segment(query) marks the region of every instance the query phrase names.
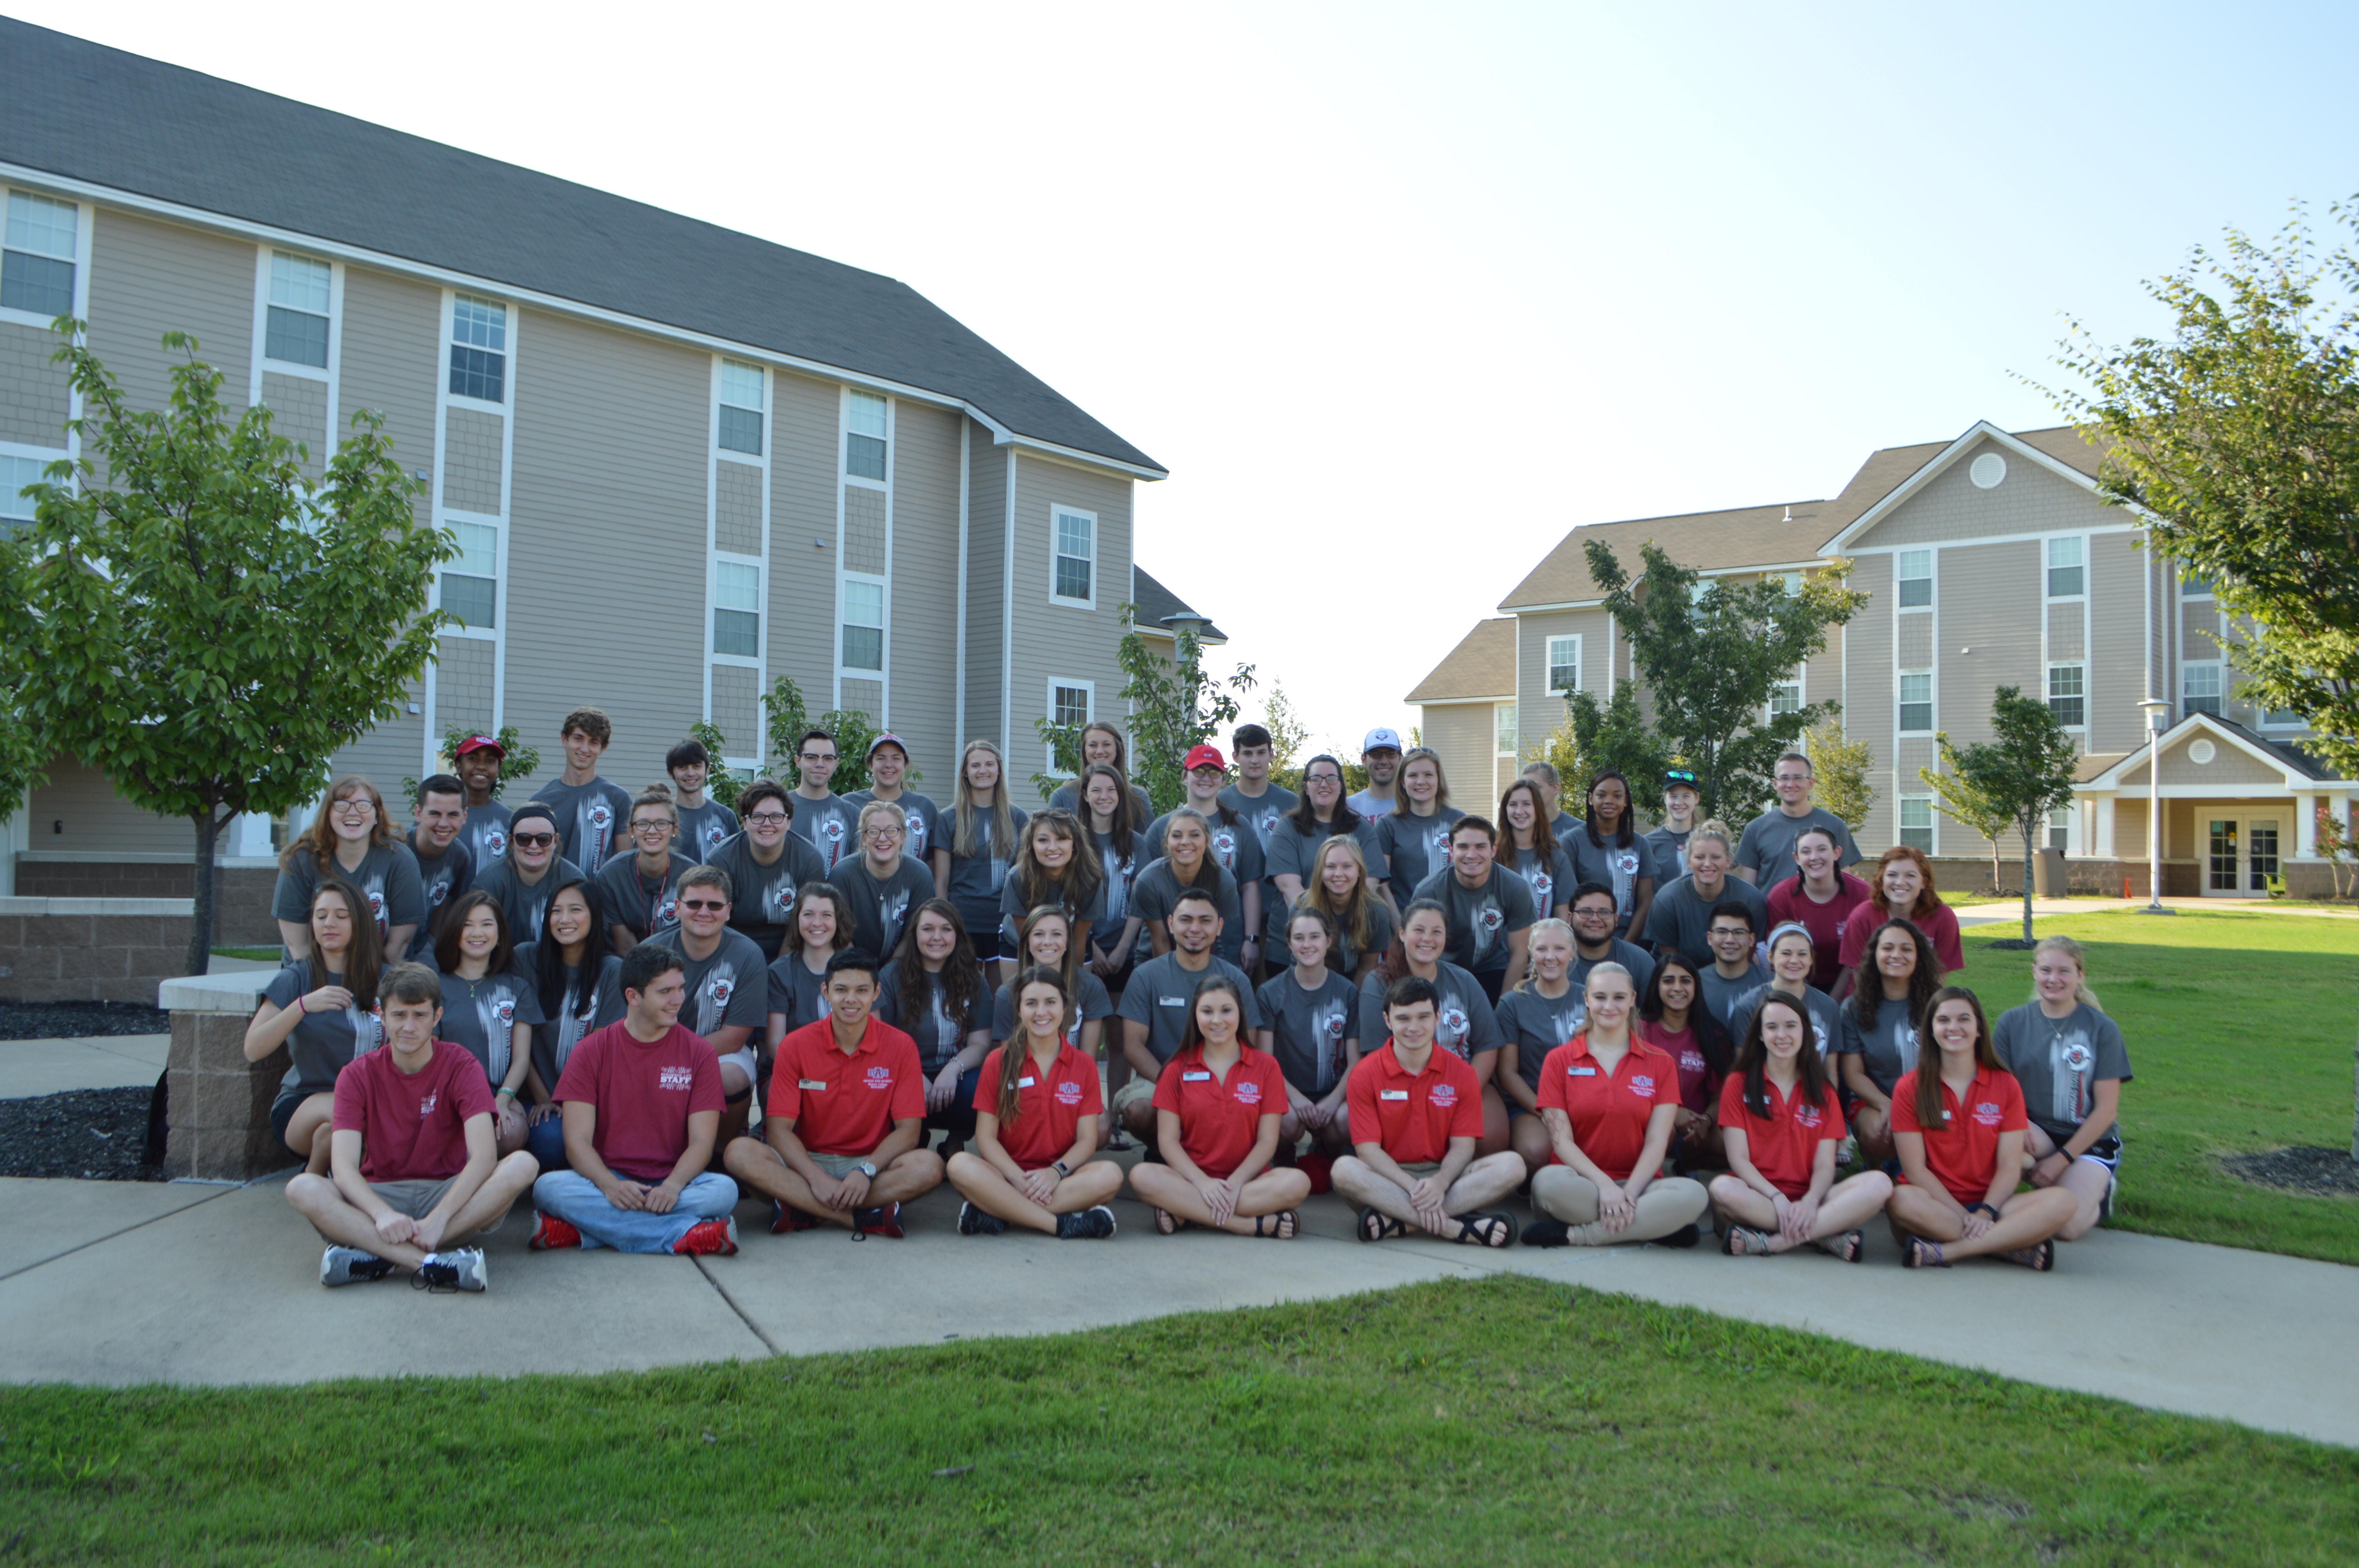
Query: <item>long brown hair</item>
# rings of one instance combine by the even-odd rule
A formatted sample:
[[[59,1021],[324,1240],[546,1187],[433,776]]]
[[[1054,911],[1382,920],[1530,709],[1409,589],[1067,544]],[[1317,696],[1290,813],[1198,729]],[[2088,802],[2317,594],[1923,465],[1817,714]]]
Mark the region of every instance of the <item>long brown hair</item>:
[[[1091,832],[1072,813],[1050,806],[1032,815],[1019,835],[1008,873],[1027,907],[1053,903],[1066,910],[1076,924],[1094,903],[1104,882],[1104,869]],[[1073,848],[1061,878],[1051,877],[1035,860],[1034,840],[1043,829],[1065,838]]]
[[[980,964],[954,902],[940,896],[922,901],[908,919],[894,954],[899,1016],[911,1022],[929,1011],[933,986],[916,945],[917,927],[922,917],[930,913],[947,919],[955,934],[954,945],[939,975],[944,1011],[962,1035],[972,1030],[981,992]]]
[[[1806,1103],[1815,1108],[1822,1106],[1830,1083],[1825,1065],[1810,1037],[1811,1023],[1804,1003],[1782,992],[1770,991],[1756,1007],[1737,1052],[1735,1070],[1744,1074],[1743,1101],[1748,1113],[1766,1120],[1772,1117],[1766,1087],[1767,1052],[1763,1021],[1769,1005],[1783,1006],[1801,1019],[1804,1041],[1796,1057],[1799,1088]]]
[[[1499,864],[1512,871],[1519,865],[1523,852],[1516,843],[1516,830],[1510,824],[1507,804],[1519,791],[1527,795],[1532,802],[1533,822],[1529,831],[1534,841],[1529,852],[1544,871],[1551,851],[1557,847],[1544,797],[1538,784],[1530,778],[1519,778],[1500,795],[1497,821],[1499,839],[1495,859]]]
[[[1395,930],[1393,942],[1385,956],[1380,971],[1387,986],[1411,974],[1410,963],[1406,946],[1406,928],[1417,914],[1430,911],[1440,915],[1447,925],[1448,911],[1441,903],[1434,899],[1416,898],[1404,907]],[[1447,962],[1447,946],[1437,961],[1437,967]]]
[[[1976,1023],[1975,1061],[1978,1069],[2006,1070],[1996,1053],[1989,1023],[1977,994],[1964,986],[1948,985],[1936,990],[1918,1018],[1920,1043],[1914,1098],[1920,1129],[1940,1129],[1942,1118],[1940,1050],[1932,1029],[1933,1015],[1943,1002],[1962,1000],[1970,1005]]]
[[[1065,1022],[1068,1032],[1078,1028],[1082,974],[1079,945],[1074,940],[1075,920],[1062,908],[1053,904],[1042,904],[1030,909],[1016,924],[1019,965],[1027,968],[1042,968],[1030,948],[1029,938],[1040,923],[1050,917],[1063,922],[1066,932],[1066,952],[1057,970],[1060,986],[1067,999]],[[1020,999],[1020,984],[1011,994],[1011,1004]]]
[[[1190,998],[1181,1042],[1174,1058],[1192,1049],[1200,1049],[1204,1042],[1197,1021],[1197,1006],[1207,994],[1224,990],[1235,1000],[1238,1010],[1236,1038],[1241,1049],[1250,1045],[1245,996],[1238,982],[1229,976],[1214,971],[1204,976],[1196,982]]]
[[[1018,1082],[1024,1060],[1028,1054],[1029,1034],[1021,1016],[1021,1002],[1024,991],[1033,983],[1046,984],[1056,989],[1064,1001],[1064,1017],[1070,1019],[1075,1007],[1072,993],[1056,970],[1035,964],[1019,971],[1011,998],[1016,1009],[1015,1027],[1000,1048],[1000,1078],[995,1116],[1002,1126],[1012,1126],[1019,1112]]]
[[[488,958],[486,976],[504,974],[511,968],[514,948],[506,914],[498,899],[489,892],[478,888],[460,896],[451,906],[442,919],[434,946],[436,965],[442,973],[455,974],[462,959],[461,936],[472,910],[487,906],[494,914],[498,936]]]
[[[1940,980],[1940,967],[1930,938],[1912,922],[1897,917],[1886,920],[1870,933],[1861,959],[1854,970],[1851,1002],[1862,1029],[1875,1028],[1885,996],[1875,952],[1885,932],[1896,929],[1905,931],[1912,941],[1917,959],[1909,979],[1907,1007],[1910,1021],[1921,1020]]]
[[[798,889],[796,900],[788,918],[782,941],[784,951],[801,953],[807,946],[800,929],[799,917],[806,903],[814,898],[828,902],[834,914],[835,927],[830,948],[831,954],[847,949],[854,939],[855,919],[847,896],[832,882],[819,881],[805,883]]]
[[[353,994],[354,1007],[364,1012],[375,1008],[378,985],[385,965],[383,943],[367,896],[344,878],[332,875],[322,880],[312,892],[311,907],[323,896],[336,896],[343,902],[352,919],[353,934],[343,957],[342,984]],[[313,982],[325,983],[325,961],[314,942],[310,961]]]
[[[1137,799],[1122,770],[1113,764],[1092,763],[1083,768],[1077,781],[1077,793],[1080,804],[1076,813],[1087,827],[1094,821],[1087,800],[1089,782],[1101,775],[1110,778],[1115,785],[1117,805],[1110,815],[1109,830],[1118,843],[1126,843],[1133,837],[1143,833],[1147,824],[1138,820]]]
[[[309,826],[281,857],[281,869],[294,869],[308,856],[318,870],[325,871],[332,863],[337,843],[332,826],[332,813],[347,794],[364,791],[375,806],[375,819],[367,844],[370,853],[393,842],[393,831],[381,793],[364,775],[350,774],[333,780]]]

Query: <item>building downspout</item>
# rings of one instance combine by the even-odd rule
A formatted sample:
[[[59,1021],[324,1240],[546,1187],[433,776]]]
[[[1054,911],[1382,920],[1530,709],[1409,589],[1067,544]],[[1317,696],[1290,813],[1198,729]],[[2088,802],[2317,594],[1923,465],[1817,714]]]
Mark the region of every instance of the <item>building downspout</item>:
[[[962,752],[967,737],[968,593],[969,584],[972,419],[962,415],[958,503],[958,547],[953,748],[954,755]]]

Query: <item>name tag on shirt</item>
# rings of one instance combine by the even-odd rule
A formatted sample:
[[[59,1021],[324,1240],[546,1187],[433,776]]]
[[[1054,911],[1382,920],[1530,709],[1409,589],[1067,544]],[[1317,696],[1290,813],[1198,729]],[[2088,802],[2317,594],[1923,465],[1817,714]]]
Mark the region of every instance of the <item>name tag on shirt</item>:
[[[1194,1082],[1210,1081],[1212,1077],[1210,1071],[1198,1071],[1194,1072],[1184,1072],[1182,1076],[1182,1082]]]
[[[1593,1067],[1584,1067],[1575,1066],[1567,1068],[1568,1076],[1596,1076],[1597,1069]]]
[[[1027,1076],[1020,1077],[1017,1081],[1018,1088],[1035,1087],[1035,1078]]]
[[[1180,996],[1163,996],[1158,998],[1158,1004],[1163,1006],[1187,1006],[1188,998]]]
[[[1380,1092],[1379,1098],[1386,1101],[1406,1101],[1410,1098],[1407,1090],[1385,1090]]]
[[[807,1079],[800,1079],[798,1083],[799,1091],[823,1092],[827,1087],[825,1081]]]

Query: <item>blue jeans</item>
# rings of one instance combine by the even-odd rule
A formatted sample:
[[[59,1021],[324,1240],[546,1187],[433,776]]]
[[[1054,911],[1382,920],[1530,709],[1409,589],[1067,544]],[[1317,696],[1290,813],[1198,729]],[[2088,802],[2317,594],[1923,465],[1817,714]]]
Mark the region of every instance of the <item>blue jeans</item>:
[[[529,1126],[525,1149],[538,1161],[542,1173],[567,1171],[570,1167],[563,1142],[562,1119],[560,1115]]]
[[[670,1213],[663,1214],[615,1208],[589,1179],[568,1169],[541,1174],[533,1186],[534,1207],[571,1224],[582,1233],[585,1249],[603,1246],[631,1253],[664,1253],[700,1222],[729,1216],[738,1202],[738,1187],[730,1177],[703,1173],[689,1182]]]

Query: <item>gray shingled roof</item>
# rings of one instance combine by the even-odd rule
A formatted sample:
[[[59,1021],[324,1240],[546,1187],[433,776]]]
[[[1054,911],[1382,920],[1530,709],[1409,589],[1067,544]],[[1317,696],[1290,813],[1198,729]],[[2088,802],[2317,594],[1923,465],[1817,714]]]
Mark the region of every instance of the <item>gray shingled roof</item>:
[[[1198,633],[1200,641],[1209,643],[1225,643],[1227,638],[1216,626],[1134,562],[1132,569],[1132,600],[1136,608],[1137,623],[1165,628],[1173,619],[1190,619],[1203,622]]]
[[[1160,471],[1161,466],[903,283],[637,202],[263,92],[14,20],[0,17],[0,161],[345,244],[957,397],[1022,436]]]

